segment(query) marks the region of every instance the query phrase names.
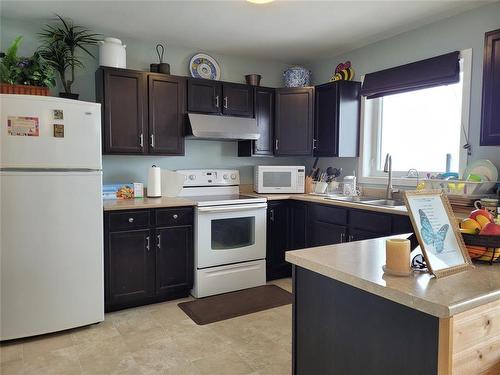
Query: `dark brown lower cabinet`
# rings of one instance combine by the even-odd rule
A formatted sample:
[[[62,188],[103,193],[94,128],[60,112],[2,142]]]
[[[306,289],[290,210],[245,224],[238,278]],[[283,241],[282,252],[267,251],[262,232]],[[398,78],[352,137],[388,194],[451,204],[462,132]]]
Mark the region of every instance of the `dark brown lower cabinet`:
[[[137,300],[149,298],[153,296],[155,287],[154,282],[154,275],[151,271],[154,266],[155,261],[154,254],[150,246],[152,234],[151,230],[148,229],[144,230],[136,230],[110,233],[108,237],[109,252],[107,257],[108,263],[109,286],[108,301],[109,304],[125,304]]]
[[[314,247],[315,246],[319,246],[342,243],[342,242],[346,242],[347,236],[347,227],[341,225],[333,224],[321,221],[312,221],[310,224],[310,233],[308,233],[308,246]]]
[[[267,217],[267,231],[266,272],[266,276],[267,280],[272,280],[291,276],[291,265],[285,259],[286,252],[289,248],[288,243],[289,210],[288,201],[285,200],[281,201],[268,202]]]
[[[193,252],[185,250],[193,248],[193,229],[191,225],[184,226],[161,228],[157,228],[156,233],[156,294],[165,294],[173,290],[191,288],[193,281]]]
[[[105,240],[104,256],[105,276],[105,311],[111,311],[188,296],[193,283],[194,268],[193,231],[193,208],[189,207],[167,209],[119,211],[120,212],[105,212],[104,218]],[[159,224],[167,217],[183,218],[179,223]]]

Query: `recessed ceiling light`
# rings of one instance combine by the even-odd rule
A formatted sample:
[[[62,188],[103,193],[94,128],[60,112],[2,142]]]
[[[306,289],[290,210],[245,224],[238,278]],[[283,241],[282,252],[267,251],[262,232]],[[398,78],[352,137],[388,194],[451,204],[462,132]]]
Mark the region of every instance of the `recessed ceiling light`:
[[[264,4],[273,2],[275,0],[246,0],[249,2],[255,4]]]

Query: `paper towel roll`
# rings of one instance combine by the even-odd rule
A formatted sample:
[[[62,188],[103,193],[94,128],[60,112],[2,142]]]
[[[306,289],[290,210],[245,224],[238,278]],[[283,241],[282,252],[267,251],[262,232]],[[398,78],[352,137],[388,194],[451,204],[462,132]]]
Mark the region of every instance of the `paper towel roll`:
[[[154,165],[149,169],[148,177],[147,194],[148,197],[161,197],[161,168]]]

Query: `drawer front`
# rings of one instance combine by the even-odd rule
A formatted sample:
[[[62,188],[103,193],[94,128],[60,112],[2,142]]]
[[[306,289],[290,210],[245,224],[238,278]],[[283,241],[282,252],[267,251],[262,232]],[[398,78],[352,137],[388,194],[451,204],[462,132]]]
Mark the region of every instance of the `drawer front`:
[[[115,213],[109,213],[109,231],[117,231],[137,229],[142,229],[150,227],[151,223],[150,218],[150,210],[140,210],[136,211],[131,211]]]
[[[344,225],[347,224],[347,210],[345,209],[331,206],[318,204],[313,204],[310,209],[311,214],[310,219],[315,220],[327,223]]]
[[[189,207],[190,208],[182,208],[160,209],[156,209],[156,226],[170,226],[185,225],[189,225],[193,224],[193,208]]]
[[[374,233],[379,233],[385,235],[391,235],[391,216],[389,215],[380,214],[367,211],[352,210],[350,213],[350,227],[365,230]]]

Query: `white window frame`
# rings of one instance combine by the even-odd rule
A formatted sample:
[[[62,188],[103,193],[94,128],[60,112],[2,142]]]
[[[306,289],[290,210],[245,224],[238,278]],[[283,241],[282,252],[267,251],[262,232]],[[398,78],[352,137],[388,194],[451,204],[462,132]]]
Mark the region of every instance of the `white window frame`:
[[[380,109],[381,101],[376,99],[367,100],[366,97],[361,97],[361,116],[360,155],[358,169],[359,182],[367,184],[387,184],[387,174],[376,170],[379,164],[377,158],[373,155],[380,155],[380,149],[376,151],[374,150],[381,147],[380,136],[381,113]],[[466,149],[461,147],[467,143],[469,136],[470,103],[471,89],[472,57],[472,49],[460,50],[461,68],[461,73],[463,74],[462,93],[462,111],[461,118],[463,130],[460,131],[459,175],[462,175],[466,167],[468,158],[468,154]],[[406,172],[393,172],[393,184],[403,186],[416,186],[416,178],[406,178]],[[426,178],[424,171],[419,171],[419,178]],[[363,75],[361,81],[365,80]]]

